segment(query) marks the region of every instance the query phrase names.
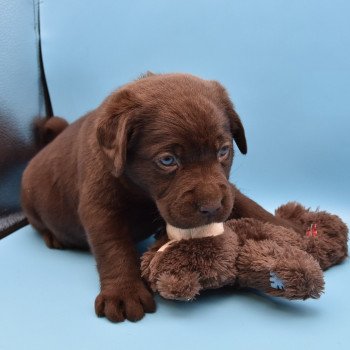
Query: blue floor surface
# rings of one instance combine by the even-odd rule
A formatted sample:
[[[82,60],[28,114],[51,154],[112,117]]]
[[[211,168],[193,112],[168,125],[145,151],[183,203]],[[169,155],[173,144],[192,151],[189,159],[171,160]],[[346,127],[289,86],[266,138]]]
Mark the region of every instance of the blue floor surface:
[[[98,278],[93,257],[88,253],[51,250],[47,249],[40,237],[31,227],[27,226],[8,237],[0,241],[0,350],[81,349],[168,349],[284,349],[349,349],[350,304],[348,298],[348,291],[350,287],[349,261],[326,272],[326,292],[319,300],[299,301],[289,301],[263,296],[253,292],[234,292],[229,289],[207,293],[191,303],[184,303],[167,301],[157,297],[158,309],[156,313],[147,315],[141,322],[135,323],[128,322],[113,324],[95,316],[93,308],[94,299],[98,291]]]

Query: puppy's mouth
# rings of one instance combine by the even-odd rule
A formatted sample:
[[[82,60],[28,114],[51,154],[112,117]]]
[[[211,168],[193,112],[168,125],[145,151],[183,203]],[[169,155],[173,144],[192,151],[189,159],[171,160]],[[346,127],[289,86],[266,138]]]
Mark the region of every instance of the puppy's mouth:
[[[204,191],[200,188],[193,191],[171,191],[168,195],[155,200],[157,206],[160,214],[167,223],[175,227],[183,229],[188,229],[197,227],[226,221],[230,215],[234,204],[234,194],[228,185],[223,186],[216,186],[219,190],[215,192],[213,191],[208,191],[205,187]]]

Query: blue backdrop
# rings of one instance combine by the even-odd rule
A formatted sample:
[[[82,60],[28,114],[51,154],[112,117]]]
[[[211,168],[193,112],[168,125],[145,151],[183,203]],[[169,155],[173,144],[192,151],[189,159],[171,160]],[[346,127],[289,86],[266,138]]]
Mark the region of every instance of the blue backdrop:
[[[318,206],[338,213],[350,222],[350,136],[350,3],[345,0],[326,0],[291,1],[269,0],[262,1],[242,0],[181,0],[115,1],[111,0],[91,1],[46,1],[41,4],[41,15],[44,61],[55,113],[73,120],[97,106],[107,94],[119,86],[133,79],[146,70],[157,72],[189,72],[204,78],[217,79],[227,87],[246,128],[249,148],[248,156],[237,156],[231,178],[244,192],[270,209],[287,200],[298,200],[314,208]]]
[[[237,155],[231,178],[246,193],[271,210],[284,201],[295,199],[313,207],[320,206],[341,215],[350,223],[350,163],[350,93],[350,2],[346,0],[273,0],[147,0],[84,0],[43,0],[41,4],[41,28],[44,63],[55,113],[73,120],[94,107],[111,91],[147,70],[158,72],[189,72],[203,77],[221,81],[228,89],[246,128],[249,147],[248,156]],[[348,349],[350,304],[347,292],[350,288],[349,261],[326,272],[326,293],[318,301],[292,302],[251,293],[216,292],[207,294],[193,303],[176,303],[157,298],[158,311],[136,324],[128,322],[116,325],[94,317],[93,303],[99,287],[94,259],[90,254],[49,250],[29,226],[0,241],[0,350],[39,349],[252,349]]]

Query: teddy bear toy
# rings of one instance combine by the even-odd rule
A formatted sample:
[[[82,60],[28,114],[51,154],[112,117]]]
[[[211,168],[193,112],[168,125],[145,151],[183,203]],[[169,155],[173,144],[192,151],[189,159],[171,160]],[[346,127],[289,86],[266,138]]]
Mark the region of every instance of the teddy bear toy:
[[[148,282],[153,291],[158,292],[163,298],[191,301],[204,289],[217,288],[226,285],[233,285],[239,288],[247,287],[257,289],[269,295],[295,299],[319,298],[324,288],[323,270],[341,262],[347,257],[347,249],[348,229],[341,219],[324,211],[313,212],[297,203],[289,203],[278,208],[274,216],[293,222],[303,228],[303,235],[291,229],[248,218],[236,219],[191,229],[179,229],[167,224],[167,235],[162,236],[141,258],[141,269],[143,278]]]

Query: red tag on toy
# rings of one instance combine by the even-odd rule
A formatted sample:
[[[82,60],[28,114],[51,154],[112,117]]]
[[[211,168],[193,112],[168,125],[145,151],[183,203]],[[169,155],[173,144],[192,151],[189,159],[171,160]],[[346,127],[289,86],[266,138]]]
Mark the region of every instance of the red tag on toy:
[[[317,224],[311,224],[309,228],[307,229],[306,234],[307,237],[316,237],[318,233],[317,228]]]

